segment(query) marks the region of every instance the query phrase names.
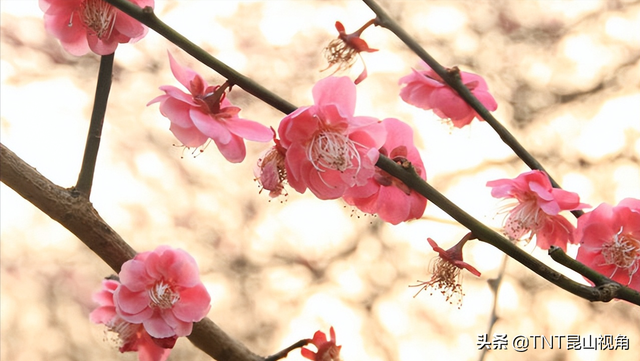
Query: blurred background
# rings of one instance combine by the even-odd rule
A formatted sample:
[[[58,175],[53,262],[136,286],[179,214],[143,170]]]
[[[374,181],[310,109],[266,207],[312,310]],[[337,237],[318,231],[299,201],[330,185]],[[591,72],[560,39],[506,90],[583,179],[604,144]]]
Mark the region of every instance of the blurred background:
[[[177,143],[156,105],[145,106],[165,84],[180,86],[170,73],[166,51],[204,76],[210,83],[221,84],[223,79],[153,32],[135,45],[121,45],[116,52],[114,78],[91,199],[101,216],[137,251],[149,251],[164,243],[184,249],[195,257],[212,298],[211,319],[258,354],[267,355],[334,325],[344,360],[479,360],[478,335],[487,334],[494,296],[486,281],[498,276],[503,256],[490,246],[472,241],[465,249],[465,260],[482,272],[482,278],[464,275],[464,301],[461,309],[426,291],[414,298],[416,280],[429,280],[429,263],[436,255],[425,240],[429,236],[448,249],[467,232],[430,203],[423,219],[392,227],[339,201],[322,201],[290,191],[288,196],[270,200],[253,179],[252,169],[265,144],[249,143],[246,161],[230,165],[213,145],[196,158],[171,144]],[[640,195],[640,2],[618,0],[532,1],[383,1],[379,2],[442,64],[483,75],[499,105],[495,115],[533,153],[565,189],[579,193],[583,201],[594,206]],[[104,327],[89,323],[88,314],[96,306],[90,297],[112,271],[78,239],[3,184],[1,190],[1,359],[10,361],[65,360],[137,360],[137,354],[119,354],[115,342],[105,341]],[[57,40],[45,33],[38,1],[1,0],[1,142],[59,186],[69,187],[75,184],[82,157],[99,63],[98,56],[73,57],[64,52]],[[311,105],[311,87],[328,74],[322,50],[337,34],[333,24],[339,19],[350,33],[375,16],[361,1],[155,1],[158,16],[207,51],[296,105]],[[468,127],[456,130],[430,113],[401,102],[397,80],[418,64],[418,58],[387,30],[371,27],[362,36],[378,52],[364,55],[370,76],[358,86],[357,115],[396,117],[412,125],[432,185],[480,220],[499,229],[504,216],[485,184],[488,180],[515,176],[526,169],[485,123],[476,120]],[[627,335],[631,351],[608,351],[549,349],[517,353],[513,349],[489,351],[484,360],[637,360],[640,347],[640,308],[623,302],[590,303],[551,285],[514,261],[508,261],[497,301],[497,321],[488,338],[500,332],[509,336]],[[276,127],[283,115],[236,87],[228,97],[243,109],[240,116]],[[181,338],[168,360],[205,360],[209,357]],[[555,264],[531,243],[524,249],[582,283],[582,278]],[[338,74],[356,77],[362,69],[359,61],[352,70]],[[304,360],[296,349],[287,360]]]

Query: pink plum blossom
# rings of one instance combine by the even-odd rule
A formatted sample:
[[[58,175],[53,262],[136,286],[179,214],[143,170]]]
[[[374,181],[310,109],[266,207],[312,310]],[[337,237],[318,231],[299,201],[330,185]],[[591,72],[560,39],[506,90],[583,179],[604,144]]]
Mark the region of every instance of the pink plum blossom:
[[[210,308],[210,297],[200,279],[196,262],[189,254],[180,249],[173,249],[167,246],[160,246],[154,251],[141,253],[123,264],[120,274],[121,286],[114,292],[114,301],[118,314],[126,321],[132,323],[143,323],[145,330],[154,338],[180,337],[189,335],[192,330],[193,322],[197,322],[206,316]]]
[[[355,61],[356,55],[361,58],[364,68],[360,75],[353,81],[357,85],[367,77],[367,71],[366,66],[360,52],[375,52],[379,49],[370,48],[366,41],[359,37],[367,27],[373,24],[373,20],[368,22],[354,33],[347,34],[344,25],[340,22],[336,20],[335,27],[338,32],[338,38],[331,41],[324,51],[325,56],[329,64],[328,68],[337,65],[336,72],[345,69],[351,68]]]
[[[418,281],[419,283],[409,287],[420,287],[420,290],[413,296],[416,297],[421,291],[429,288],[439,290],[445,297],[446,301],[453,304],[453,299],[457,301],[459,307],[461,306],[463,293],[462,288],[461,275],[460,270],[465,269],[477,277],[481,277],[481,273],[471,265],[463,261],[463,248],[467,241],[474,238],[473,233],[468,233],[454,246],[447,250],[445,250],[436,243],[433,239],[429,238],[427,240],[434,251],[438,253],[438,258],[430,266],[432,275],[429,281]]]
[[[144,328],[142,324],[136,324],[130,323],[121,318],[117,313],[113,298],[114,292],[120,285],[119,281],[111,280],[103,280],[102,285],[102,290],[94,294],[93,298],[100,306],[90,313],[90,320],[97,324],[104,324],[110,332],[114,332],[118,335],[120,346],[119,350],[123,353],[133,351],[138,352],[138,357],[140,361],[163,361],[168,358],[177,338],[175,336],[163,339],[155,339],[150,336]]]
[[[300,108],[285,117],[279,125],[280,144],[286,149],[285,164],[288,184],[298,192],[303,193],[308,189],[320,199],[335,199],[341,197],[348,187],[364,185],[375,173],[375,164],[379,156],[378,149],[383,145],[387,131],[377,118],[354,115],[356,96],[356,86],[346,77],[328,77],[319,81],[313,88],[314,105]]]
[[[566,250],[567,243],[576,243],[573,237],[574,226],[564,217],[558,213],[564,210],[576,210],[590,207],[586,204],[580,203],[579,196],[575,193],[552,187],[547,175],[543,171],[534,170],[520,174],[514,179],[500,179],[487,182],[487,186],[492,187],[491,196],[498,198],[514,198],[518,203],[510,210],[505,222],[504,232],[512,240],[519,240],[528,235],[529,242],[535,234],[537,246],[544,250],[553,245]]]
[[[633,289],[640,291],[640,246],[640,200],[631,198],[623,199],[616,207],[603,203],[593,210],[581,216],[578,220],[575,236],[580,245],[576,259],[593,269],[614,280]]]
[[[103,0],[39,0],[40,7],[45,13],[44,19],[45,29],[55,37],[59,39],[64,49],[73,55],[78,56],[84,55],[90,50],[99,55],[109,55],[115,51],[119,43],[133,43],[143,38],[148,30],[145,26]],[[128,0],[141,7],[154,7],[154,0]]]
[[[316,353],[306,348],[302,348],[301,351],[302,356],[310,360],[317,361],[340,361],[340,351],[342,346],[336,346],[336,335],[333,327],[330,327],[330,340],[327,340],[326,334],[320,331],[315,333],[311,342],[317,349]]]
[[[460,128],[470,123],[476,117],[482,120],[476,112],[448,85],[425,62],[423,65],[427,70],[420,71],[413,69],[411,74],[403,77],[399,80],[399,84],[407,84],[400,91],[401,98],[407,103],[426,110],[431,110],[442,119],[450,119],[454,126]],[[484,79],[480,75],[459,71],[463,83],[489,111],[497,110],[497,103],[493,97],[488,91],[488,87]]]
[[[397,224],[407,220],[420,218],[423,214],[428,200],[408,187],[401,181],[377,167],[375,173],[364,185],[350,188],[343,194],[343,199],[349,204],[355,206],[362,211],[367,213],[376,214],[382,219],[393,224]],[[379,151],[393,160],[400,163],[409,161],[419,175],[426,180],[426,173],[419,153],[413,142],[413,132],[411,127],[399,120],[391,118],[381,121],[387,131],[387,137],[385,143]]]
[[[226,97],[225,92],[230,83],[226,83],[221,86],[211,86],[198,74],[192,70],[177,63],[169,53],[170,66],[173,74],[182,85],[189,90],[189,94],[169,84],[159,88],[166,93],[151,100],[147,105],[160,102],[160,112],[171,121],[170,130],[185,147],[200,147],[209,139],[213,140],[224,157],[230,162],[238,163],[245,159],[246,153],[244,139],[261,142],[268,142],[272,137],[272,132],[268,127],[256,122],[237,117],[241,109],[233,105]]]

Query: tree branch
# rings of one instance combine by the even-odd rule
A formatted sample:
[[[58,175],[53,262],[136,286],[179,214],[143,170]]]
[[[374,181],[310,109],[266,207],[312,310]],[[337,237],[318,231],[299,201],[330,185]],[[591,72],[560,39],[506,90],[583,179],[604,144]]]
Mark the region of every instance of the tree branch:
[[[618,283],[588,267],[582,263],[570,257],[560,248],[552,245],[548,251],[549,256],[555,261],[589,279],[603,295],[610,294],[614,294],[613,298],[619,298],[624,299],[637,297],[637,291]]]
[[[502,236],[468,214],[452,202],[421,178],[410,165],[400,165],[385,156],[381,155],[376,165],[391,175],[397,178],[426,198],[472,232],[479,240],[492,245],[548,281],[573,294],[588,300],[607,302],[614,298],[620,298],[640,306],[640,293],[609,279],[606,282],[615,286],[613,290],[590,287],[574,281],[549,267]],[[624,292],[620,288],[627,288]]]
[[[521,249],[465,212],[418,176],[412,167],[405,168],[381,154],[376,166],[402,181],[408,186],[415,190],[444,211],[476,235],[479,240],[490,244],[499,249],[545,279],[573,294],[591,301],[600,301],[607,302],[612,299],[609,295],[601,293],[594,288],[576,282],[554,270]],[[226,77],[230,75],[234,77],[231,81],[242,87],[246,91],[271,105],[286,114],[294,111],[296,107],[247,78],[211,56],[158,19],[153,13],[153,9],[149,7],[142,9],[136,5],[125,0],[105,0],[137,20],[148,26],[214,70]],[[416,51],[428,58],[440,72],[446,73],[445,69],[432,58],[391,19],[384,12],[374,1],[364,0],[378,16],[386,20],[385,26],[389,26],[404,35],[400,39],[413,42]],[[627,301],[640,305],[640,293],[630,289],[631,293],[623,292],[620,297],[631,297]],[[463,84],[462,86],[467,94],[466,101],[473,100],[499,125],[497,121],[475,98]],[[515,143],[526,152],[516,141]],[[618,297],[618,291],[614,297]]]
[[[112,74],[114,58],[114,53],[101,57],[100,65],[93,108],[81,168],[75,189],[79,193],[87,198],[90,196],[96,163],[100,143],[103,124],[107,106],[108,99],[112,82]]]
[[[104,0],[138,21],[152,29],[208,67],[214,70],[227,79],[233,84],[241,88],[250,94],[286,114],[293,112],[297,108],[290,103],[249,78],[241,74],[217,59],[192,42],[159,19],[153,12],[153,8],[149,7],[141,8],[135,4],[127,0]]]
[[[54,184],[26,163],[10,150],[0,143],[0,180],[76,236],[116,272],[120,271],[122,264],[137,254],[99,215],[87,198],[80,195],[74,188],[66,189]],[[215,359],[219,360],[250,361],[259,361],[263,358],[254,354],[242,344],[229,336],[212,321],[207,318],[194,324],[192,333],[188,338],[196,346]]]
[[[375,0],[362,0],[377,16],[377,20],[376,25],[384,27],[393,33],[402,41],[417,55],[423,60],[452,88],[459,94],[461,98],[475,110],[495,131],[504,143],[508,145],[520,159],[532,169],[544,170],[554,188],[561,188],[560,186],[543,167],[517,140],[486,108],[471,92],[462,82],[460,76],[449,72],[423,49],[413,37],[412,37],[397,23],[377,4]],[[584,212],[580,210],[571,211],[577,217],[581,216]]]

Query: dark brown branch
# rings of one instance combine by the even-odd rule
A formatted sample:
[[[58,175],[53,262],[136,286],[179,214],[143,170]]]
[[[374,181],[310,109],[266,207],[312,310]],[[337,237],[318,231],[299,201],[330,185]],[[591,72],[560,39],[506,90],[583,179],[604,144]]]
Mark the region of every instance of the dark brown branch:
[[[116,272],[120,271],[122,264],[135,256],[136,252],[101,218],[88,199],[80,195],[74,188],[66,189],[54,184],[21,159],[10,150],[0,143],[0,180],[43,212],[66,228],[76,236]],[[210,319],[206,318],[194,325],[192,334],[188,338],[196,346],[215,359],[220,360],[259,361],[263,358],[254,354],[242,344],[232,338],[223,331]]]
[[[273,93],[251,79],[241,74],[217,59],[202,49],[159,19],[153,12],[153,8],[149,7],[141,8],[137,5],[127,0],[104,0],[106,1],[156,32],[207,66],[214,70],[227,79],[233,84],[239,87],[278,110],[284,113],[289,113],[294,111],[296,107],[284,99]]]
[[[602,295],[611,295],[611,298],[620,298],[625,299],[637,297],[638,292],[615,281],[599,273],[567,255],[562,249],[556,246],[551,246],[548,253],[553,260],[589,279],[595,286]]]
[[[79,193],[88,198],[89,198],[91,191],[96,163],[107,104],[112,82],[112,74],[114,58],[114,53],[101,57],[100,65],[93,108],[85,148],[81,169],[75,189]]]
[[[385,28],[392,32],[412,50],[417,55],[423,60],[452,88],[459,94],[461,98],[475,110],[494,130],[499,136],[503,142],[509,146],[520,159],[532,169],[544,170],[554,188],[561,188],[560,186],[543,167],[517,140],[486,108],[471,92],[462,82],[458,72],[450,72],[426,52],[415,39],[411,36],[380,7],[375,0],[363,0],[366,5],[376,14],[377,20],[376,24]],[[584,212],[580,210],[571,211],[577,217],[581,216]]]
[[[312,340],[310,339],[303,339],[280,351],[274,354],[264,358],[264,361],[276,361],[287,357],[289,353],[290,352],[295,349],[300,348],[312,342]]]
[[[505,238],[474,218],[456,205],[421,178],[410,165],[400,165],[381,154],[376,166],[377,166],[398,179],[422,195],[472,232],[479,240],[492,245],[548,281],[573,294],[588,300],[607,302],[614,298],[620,298],[640,306],[640,293],[627,287],[621,285],[614,281],[609,280],[611,284],[616,284],[615,289],[612,294],[610,288],[605,289],[587,286],[574,281],[549,267]],[[620,287],[626,288],[624,292],[620,291]]]

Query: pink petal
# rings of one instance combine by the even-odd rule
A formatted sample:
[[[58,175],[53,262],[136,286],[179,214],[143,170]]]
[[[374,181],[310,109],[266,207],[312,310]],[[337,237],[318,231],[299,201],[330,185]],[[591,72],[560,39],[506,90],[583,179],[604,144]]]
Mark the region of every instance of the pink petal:
[[[341,108],[343,112],[346,116],[352,116],[355,110],[356,94],[356,88],[354,83],[347,77],[336,77],[330,76],[319,81],[314,85],[312,92],[315,105],[321,105],[334,104]]]
[[[170,337],[176,335],[175,331],[167,324],[163,318],[159,316],[148,318],[142,322],[146,331],[148,332],[150,336],[158,338],[163,338]]]
[[[198,285],[180,291],[180,301],[174,305],[172,312],[179,320],[187,322],[197,322],[204,318],[210,309],[211,298],[203,284],[198,284]]]
[[[153,282],[153,279],[147,274],[145,264],[138,260],[134,259],[128,261],[124,263],[119,274],[120,282],[133,292],[137,292],[145,290],[147,285]]]
[[[109,307],[99,307],[90,313],[89,318],[92,323],[99,324],[109,324],[114,317],[118,317],[114,306]]]
[[[267,142],[273,139],[273,132],[267,127],[261,124],[254,121],[239,118],[235,118],[225,122],[225,124],[229,131],[234,134],[248,140],[260,142]]]
[[[171,123],[170,130],[183,146],[195,148],[200,146],[204,144],[209,138],[203,134],[194,126],[187,128],[178,127],[175,123]]]
[[[228,143],[224,144],[220,143],[217,139],[213,139],[218,148],[221,153],[229,162],[234,163],[239,163],[243,161],[246,155],[246,148],[243,139],[235,135],[231,135]]]
[[[169,96],[179,101],[195,107],[199,107],[199,105],[193,100],[193,96],[183,91],[176,87],[169,85],[159,87],[159,89],[165,92]]]
[[[117,309],[121,315],[136,315],[148,309],[149,301],[149,297],[147,291],[133,292],[123,285],[114,293],[114,299]],[[136,322],[124,317],[123,317],[130,322]]]
[[[378,199],[378,206],[377,213],[381,219],[394,225],[398,224],[409,219],[410,204],[409,197],[402,191],[395,187],[391,186],[389,187],[381,187]]]
[[[301,348],[301,355],[306,358],[312,360],[316,360],[316,353],[306,348]]]
[[[166,361],[170,355],[171,349],[169,348],[163,348],[157,345],[151,339],[149,335],[145,336],[150,340],[148,341],[140,342],[138,349],[138,361]]]
[[[222,123],[215,119],[210,115],[204,113],[197,109],[191,108],[189,114],[190,118],[192,119],[194,124],[198,129],[201,132],[216,142],[216,144],[226,144],[230,142],[233,136],[229,131]]]
[[[494,111],[497,109],[498,105],[496,101],[492,95],[490,93],[482,91],[474,91],[472,92],[480,102],[484,105],[486,109],[490,111]]]
[[[190,112],[192,108],[189,104],[179,101],[174,98],[168,98],[163,102],[161,103],[159,108],[161,113],[166,117],[174,124],[182,128],[189,128],[194,127],[195,124],[191,118]]]
[[[166,51],[169,57],[170,65],[171,70],[175,78],[187,89],[191,89],[190,84],[193,79],[197,74],[196,72],[186,67],[181,66],[173,57],[170,52]]]

